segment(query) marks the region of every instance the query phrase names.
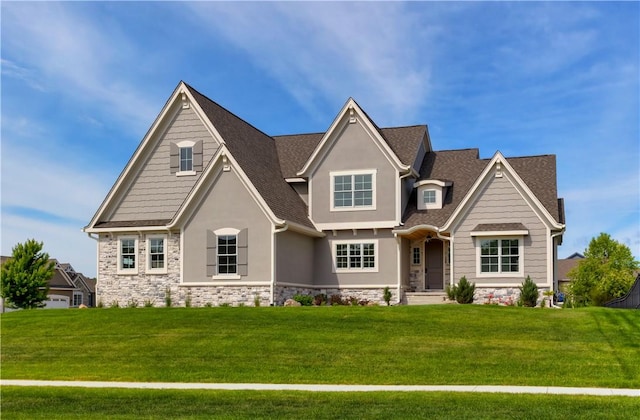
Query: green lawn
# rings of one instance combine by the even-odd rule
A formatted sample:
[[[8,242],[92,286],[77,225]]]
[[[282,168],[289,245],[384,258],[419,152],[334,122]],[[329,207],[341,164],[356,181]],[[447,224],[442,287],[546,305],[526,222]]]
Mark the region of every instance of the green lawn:
[[[300,392],[154,390],[2,387],[2,419],[77,419],[92,418],[145,419],[159,418],[170,419],[237,419],[244,418],[259,419],[264,418],[363,419],[388,418],[491,419],[501,418],[526,419],[560,418],[565,419],[636,419],[640,408],[640,398],[534,395],[436,393],[409,392],[405,393],[322,393]]]
[[[436,306],[257,308],[153,308],[28,311],[8,313],[1,316],[1,376],[5,379],[39,379],[132,381],[382,384],[466,384],[640,388],[640,311],[597,308],[560,310],[474,305],[440,305]]]

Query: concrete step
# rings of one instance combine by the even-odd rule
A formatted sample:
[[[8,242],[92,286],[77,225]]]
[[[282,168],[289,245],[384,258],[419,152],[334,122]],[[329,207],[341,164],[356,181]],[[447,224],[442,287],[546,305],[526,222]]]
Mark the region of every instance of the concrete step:
[[[443,292],[405,292],[403,300],[403,304],[410,305],[418,305],[439,304],[443,304],[450,303],[447,299],[446,293],[442,291]]]

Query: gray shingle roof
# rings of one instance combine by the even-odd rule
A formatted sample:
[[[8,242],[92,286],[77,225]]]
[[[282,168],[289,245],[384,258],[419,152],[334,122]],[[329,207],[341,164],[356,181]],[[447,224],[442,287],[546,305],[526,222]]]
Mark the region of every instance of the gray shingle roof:
[[[484,232],[503,231],[528,230],[522,223],[488,223],[486,224],[479,224],[472,230],[478,232]]]
[[[210,121],[216,128],[224,140],[230,152],[276,217],[315,229],[313,225],[308,218],[306,205],[298,195],[286,182],[281,171],[275,140],[203,95],[187,84],[188,88]]]
[[[278,153],[281,169],[285,178],[294,178],[298,176],[297,172],[301,170],[321,140],[325,133],[314,133],[310,134],[306,134],[274,136]],[[413,164],[419,149],[427,130],[427,125],[417,125],[419,126],[398,127],[377,129],[380,134],[403,164],[410,166]]]
[[[415,204],[408,205],[403,217],[404,226],[408,228],[419,225],[443,226],[464,198],[491,159],[479,159],[478,149],[465,149],[433,152],[427,153],[421,167],[419,180],[432,179],[438,179],[452,182],[452,186],[448,188],[441,209],[418,210]],[[558,203],[557,194],[555,156],[551,155],[525,157],[507,158],[509,163],[555,220],[561,222],[563,218],[563,212]],[[408,203],[416,203],[417,198],[415,189]]]

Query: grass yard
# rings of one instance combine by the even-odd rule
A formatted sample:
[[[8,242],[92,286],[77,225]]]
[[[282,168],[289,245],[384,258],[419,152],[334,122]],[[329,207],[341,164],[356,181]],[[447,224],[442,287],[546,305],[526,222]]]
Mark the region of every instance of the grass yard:
[[[556,418],[569,419],[636,419],[640,408],[640,399],[631,397],[610,397],[486,394],[438,393],[409,392],[405,393],[321,393],[301,392],[152,390],[2,387],[2,419],[73,419],[88,418],[149,419],[160,418],[183,419],[207,419],[211,418],[230,419],[248,418],[255,419],[277,418],[350,419],[400,418],[483,419],[509,418],[528,419]]]
[[[30,379],[191,382],[333,383],[340,384],[463,384],[640,388],[640,311],[599,308],[560,310],[474,305],[438,305],[440,306],[255,308],[154,308],[21,311],[1,315],[1,375],[3,379]],[[122,398],[142,391],[121,392]],[[336,398],[369,398],[350,395]],[[418,398],[413,394],[394,398]],[[291,399],[309,398],[288,394]],[[11,390],[15,395],[28,391]],[[457,395],[461,399],[475,397]]]

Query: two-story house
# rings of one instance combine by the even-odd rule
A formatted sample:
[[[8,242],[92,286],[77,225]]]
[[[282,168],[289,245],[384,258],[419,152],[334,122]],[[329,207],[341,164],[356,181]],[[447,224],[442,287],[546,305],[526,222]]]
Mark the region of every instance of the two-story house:
[[[557,247],[565,230],[562,200],[557,198],[555,156],[505,158],[499,151],[490,159],[480,159],[478,149],[433,151],[426,125],[380,129],[352,98],[347,101],[325,133],[270,136],[237,117],[185,83],[180,82],[85,230],[98,241],[98,299],[105,304],[148,301],[161,306],[168,292],[176,305],[253,304],[256,297],[264,304],[281,304],[294,294],[337,294],[382,302],[383,289],[389,286],[397,303],[410,291],[442,290],[463,276],[476,283],[478,294],[499,293],[517,295],[517,288],[529,274],[542,290],[556,288]]]

